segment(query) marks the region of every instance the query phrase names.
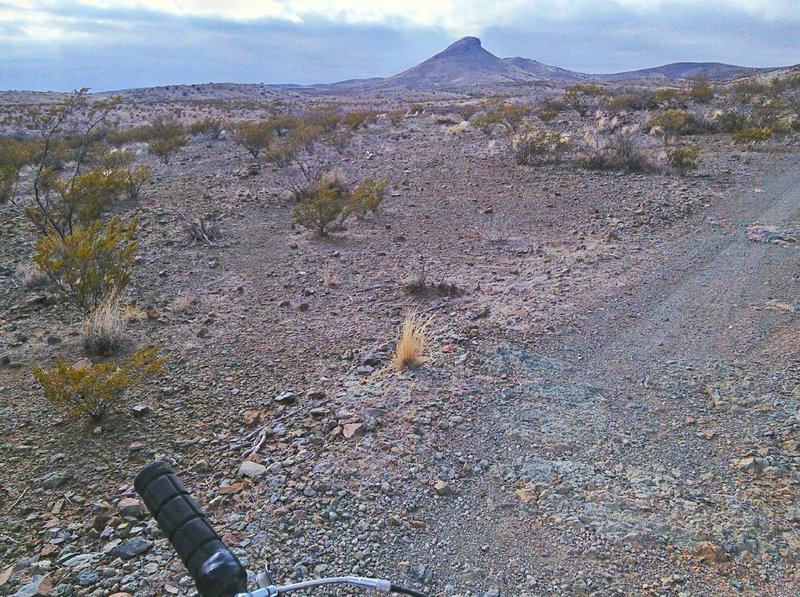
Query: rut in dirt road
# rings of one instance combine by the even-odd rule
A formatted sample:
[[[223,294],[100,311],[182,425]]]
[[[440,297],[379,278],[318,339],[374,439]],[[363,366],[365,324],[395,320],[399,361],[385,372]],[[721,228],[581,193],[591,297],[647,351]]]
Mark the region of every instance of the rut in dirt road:
[[[437,540],[430,548],[430,564],[442,586],[465,584],[477,593],[538,594],[625,594],[642,585],[668,593],[756,589],[757,593],[774,581],[783,595],[788,583],[786,575],[800,542],[787,523],[796,515],[794,491],[799,471],[791,455],[797,435],[796,409],[790,395],[797,378],[773,341],[797,330],[794,316],[774,305],[791,305],[798,292],[797,275],[800,254],[795,247],[753,242],[744,233],[753,222],[784,227],[800,222],[800,181],[795,163],[783,164],[786,173],[711,212],[680,237],[657,246],[644,257],[629,294],[591,307],[597,315],[558,348],[544,352],[517,346],[499,346],[490,358],[496,376],[507,375],[511,383],[476,420],[460,450],[493,463],[492,472],[466,483],[455,498],[441,500],[434,513]],[[778,358],[765,363],[763,356],[778,351]]]

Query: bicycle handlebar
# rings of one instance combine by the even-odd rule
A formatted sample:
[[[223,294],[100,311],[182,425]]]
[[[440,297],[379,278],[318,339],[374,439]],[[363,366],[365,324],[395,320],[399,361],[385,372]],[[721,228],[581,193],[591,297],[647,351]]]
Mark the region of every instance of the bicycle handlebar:
[[[238,593],[246,593],[246,571],[236,557],[229,551],[179,479],[164,461],[156,461],[143,468],[136,476],[134,486],[163,533],[167,537],[194,581],[201,597],[230,597]]]

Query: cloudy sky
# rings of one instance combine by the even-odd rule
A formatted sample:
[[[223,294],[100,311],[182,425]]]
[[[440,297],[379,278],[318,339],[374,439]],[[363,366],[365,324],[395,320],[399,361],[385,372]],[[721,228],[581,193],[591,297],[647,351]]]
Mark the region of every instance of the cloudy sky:
[[[750,66],[774,66],[800,63],[800,0],[226,0],[0,0],[0,89],[65,90],[86,86],[98,91],[182,83],[223,82],[264,83],[312,83],[391,75],[422,61],[464,35],[480,36],[486,49],[502,57],[521,56],[549,64],[592,73],[625,71],[679,61],[718,61]]]

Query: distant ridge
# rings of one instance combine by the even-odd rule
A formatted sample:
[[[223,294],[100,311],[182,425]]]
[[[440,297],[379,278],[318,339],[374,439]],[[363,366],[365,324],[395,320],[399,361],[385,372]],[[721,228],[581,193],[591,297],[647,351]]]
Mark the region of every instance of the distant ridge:
[[[317,87],[363,91],[403,89],[412,90],[457,89],[498,84],[508,84],[541,81],[610,81],[703,78],[718,82],[767,73],[782,68],[751,68],[713,62],[680,62],[644,69],[617,73],[592,75],[545,64],[522,57],[500,58],[483,48],[480,40],[475,37],[464,37],[425,61],[396,75],[381,79],[354,80]]]
[[[686,79],[700,77],[716,81],[721,81],[761,74],[781,69],[781,67],[771,68],[764,68],[746,67],[714,62],[678,62],[650,68],[611,74],[598,75],[594,76],[599,79],[611,81],[633,79]]]

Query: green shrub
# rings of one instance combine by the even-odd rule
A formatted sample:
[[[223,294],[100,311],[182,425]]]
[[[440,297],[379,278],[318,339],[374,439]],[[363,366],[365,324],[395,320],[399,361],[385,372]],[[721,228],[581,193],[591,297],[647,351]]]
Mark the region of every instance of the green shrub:
[[[310,188],[298,194],[298,203],[293,213],[293,219],[299,225],[314,232],[320,236],[326,236],[330,233],[339,231],[344,228],[344,222],[352,212],[352,193],[340,172],[332,171],[327,173]]]
[[[653,100],[656,105],[670,106],[674,106],[680,103],[682,96],[681,90],[677,88],[672,88],[667,87],[663,88],[659,88],[653,92]]]
[[[507,134],[516,132],[522,124],[525,117],[532,113],[533,108],[528,105],[505,103],[500,99],[487,100],[483,105],[483,111],[475,116],[472,121],[473,125],[481,129],[484,133],[488,134],[497,125],[501,126]]]
[[[537,117],[543,122],[547,123],[552,121],[558,114],[558,110],[548,109],[544,109],[537,112]]]
[[[551,132],[534,128],[529,128],[511,137],[511,147],[517,164],[532,165],[547,162],[557,159],[569,146],[569,139],[556,132]]]
[[[378,116],[377,112],[369,110],[358,110],[347,112],[342,118],[342,123],[348,128],[353,131],[363,128],[367,128],[368,125],[376,122]]]
[[[730,133],[734,133],[747,128],[749,121],[747,116],[731,109],[727,110],[721,111],[715,114],[713,119],[718,129],[723,132]]]
[[[598,104],[598,98],[602,97],[603,91],[599,85],[591,84],[577,83],[567,88],[564,94],[563,100],[566,106],[578,112],[580,116],[584,116]]]
[[[363,218],[370,212],[375,213],[383,200],[388,183],[384,180],[376,180],[368,178],[361,181],[353,191],[351,196],[350,205],[350,212],[356,215],[359,219]]]
[[[657,127],[661,129],[665,145],[671,142],[678,136],[685,134],[691,131],[695,123],[694,118],[690,112],[678,109],[668,109],[661,113],[653,116],[648,120],[647,124],[651,129]]]
[[[136,265],[135,260],[137,244],[134,238],[137,225],[135,218],[125,225],[118,219],[113,218],[105,225],[98,219],[77,227],[63,237],[56,233],[45,234],[37,243],[34,261],[39,268],[79,310],[88,315],[111,296],[120,296],[129,283]]]
[[[685,175],[690,170],[697,168],[698,165],[697,160],[700,154],[701,148],[697,145],[672,149],[667,152],[667,160],[669,165],[678,170],[681,175]]]
[[[46,371],[34,366],[33,374],[42,387],[45,397],[56,406],[62,408],[70,416],[87,415],[94,421],[102,420],[109,408],[119,400],[126,391],[160,372],[165,360],[156,357],[157,347],[150,347],[141,349],[120,363],[110,362],[81,366],[72,366],[60,361],[56,361],[54,370]]]
[[[644,93],[624,93],[616,96],[607,98],[605,102],[605,109],[611,113],[618,113],[624,111],[637,111],[650,109],[654,108],[657,104],[654,99],[652,94]]]
[[[12,199],[16,193],[16,189],[20,176],[21,170],[27,165],[33,162],[37,153],[41,150],[41,143],[37,140],[19,140],[12,137],[0,137],[0,205]]]
[[[40,189],[45,200],[44,205],[33,205],[26,208],[25,213],[41,230],[53,232],[62,237],[72,232],[76,225],[85,225],[100,217],[109,205],[126,187],[125,173],[117,169],[110,170],[100,166],[78,174],[72,178],[63,178],[50,171],[47,176],[40,179]]]
[[[704,80],[697,80],[691,88],[689,94],[692,100],[702,104],[708,104],[714,99],[715,93],[712,87]]]
[[[148,153],[159,157],[164,164],[168,164],[173,154],[188,142],[189,137],[183,124],[170,115],[159,115],[150,126],[149,137]]]
[[[221,118],[207,117],[190,124],[190,133],[195,136],[205,134],[214,139],[218,139],[222,131],[223,123]]]
[[[126,145],[136,142],[146,142],[152,137],[152,131],[150,125],[142,125],[144,126],[133,127],[108,131],[105,136],[105,140],[114,147],[120,148]]]
[[[774,131],[770,128],[747,128],[733,134],[732,139],[734,143],[743,145],[748,149],[753,149],[755,145],[760,144],[770,139],[774,136]]]
[[[255,122],[245,122],[241,123],[234,129],[233,138],[234,142],[246,149],[253,157],[257,159],[262,151],[268,150],[272,143],[276,127],[276,123],[270,120]]]

